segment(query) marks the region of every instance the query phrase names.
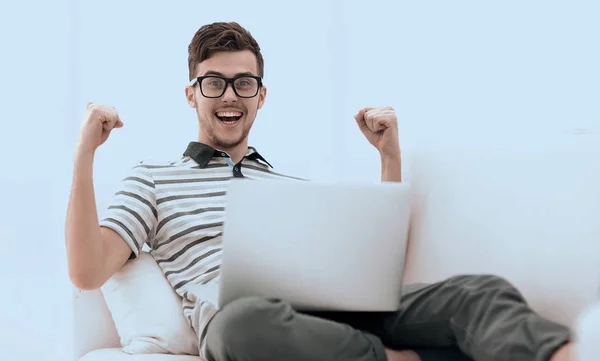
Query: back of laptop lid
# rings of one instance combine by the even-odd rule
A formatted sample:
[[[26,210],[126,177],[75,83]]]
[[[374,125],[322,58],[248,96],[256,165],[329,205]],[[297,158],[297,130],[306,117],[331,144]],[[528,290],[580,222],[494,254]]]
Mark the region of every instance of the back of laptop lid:
[[[352,184],[336,183],[233,180],[228,191],[224,235],[224,248],[221,275],[220,306],[224,305],[236,299],[247,296],[282,299],[291,303],[297,310],[308,310],[390,311],[398,308],[410,213],[410,193],[407,185],[397,183],[375,184]]]

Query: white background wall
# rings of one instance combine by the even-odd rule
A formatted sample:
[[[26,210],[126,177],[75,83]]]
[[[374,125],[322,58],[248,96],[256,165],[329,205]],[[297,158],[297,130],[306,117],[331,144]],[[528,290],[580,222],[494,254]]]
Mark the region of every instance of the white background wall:
[[[0,357],[13,360],[66,360],[70,352],[70,287],[66,274],[63,234],[64,217],[70,184],[73,148],[85,105],[90,101],[117,106],[126,125],[115,133],[97,156],[95,179],[99,209],[104,209],[120,179],[135,162],[146,158],[171,160],[178,158],[189,141],[196,139],[196,114],[186,106],[183,90],[187,80],[187,46],[198,26],[212,21],[235,20],[250,30],[261,45],[266,64],[267,101],[256,122],[250,141],[281,171],[318,180],[378,180],[379,172],[378,156],[355,127],[352,115],[363,106],[393,105],[399,114],[401,142],[405,148],[425,143],[448,143],[503,147],[540,147],[567,142],[596,142],[600,128],[600,56],[598,44],[600,5],[594,1],[452,1],[423,2],[314,0],[298,2],[244,1],[217,2],[199,1],[96,1],[56,0],[51,2],[31,1],[0,3],[0,189],[4,198],[0,210],[0,347],[11,355]]]

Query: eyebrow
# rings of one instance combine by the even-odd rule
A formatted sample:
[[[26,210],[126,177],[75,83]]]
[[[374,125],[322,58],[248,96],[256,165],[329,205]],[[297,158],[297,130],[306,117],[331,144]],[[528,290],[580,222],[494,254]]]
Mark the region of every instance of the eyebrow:
[[[235,77],[244,76],[256,76],[251,72],[242,72],[241,73],[237,73],[233,76]],[[224,74],[216,71],[208,71],[203,75],[210,75],[225,76]]]

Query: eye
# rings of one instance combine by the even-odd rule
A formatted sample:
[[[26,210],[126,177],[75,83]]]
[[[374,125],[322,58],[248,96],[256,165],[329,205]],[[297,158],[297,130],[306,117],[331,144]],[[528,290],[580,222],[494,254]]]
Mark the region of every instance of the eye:
[[[242,78],[240,78],[235,81],[235,84],[236,88],[252,88],[256,86],[256,80],[252,78],[246,77]]]
[[[222,86],[223,82],[222,80],[218,79],[211,79],[208,84],[211,86],[215,87],[219,87]]]

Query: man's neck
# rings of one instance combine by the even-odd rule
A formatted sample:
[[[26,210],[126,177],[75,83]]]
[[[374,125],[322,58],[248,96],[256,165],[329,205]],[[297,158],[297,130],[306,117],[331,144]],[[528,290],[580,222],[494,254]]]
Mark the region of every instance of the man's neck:
[[[248,152],[248,146],[246,142],[243,143],[245,144],[241,144],[233,148],[229,149],[222,149],[229,154],[233,162],[237,164]]]
[[[199,142],[207,145],[217,150],[224,151],[230,156],[232,161],[237,164],[248,152],[248,144],[247,140],[246,140],[234,147],[226,148],[220,147],[213,143],[205,139],[199,138]]]

